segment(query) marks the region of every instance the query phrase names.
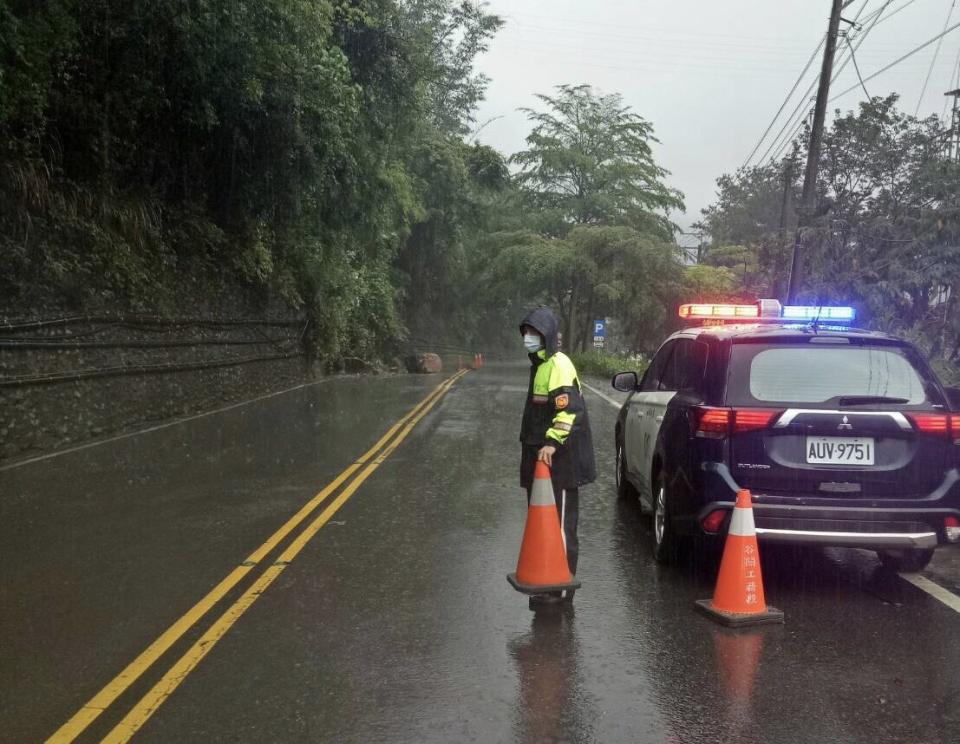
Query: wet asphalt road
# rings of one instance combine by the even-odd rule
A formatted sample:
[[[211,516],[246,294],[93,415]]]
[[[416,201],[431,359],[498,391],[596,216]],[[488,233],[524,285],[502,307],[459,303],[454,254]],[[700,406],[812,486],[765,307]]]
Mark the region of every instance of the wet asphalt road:
[[[869,554],[853,551],[763,554],[767,600],[786,612],[786,625],[739,633],[725,631],[692,611],[693,600],[710,596],[714,577],[709,564],[659,568],[650,558],[650,523],[635,505],[617,502],[613,484],[613,406],[588,392],[601,477],[581,494],[581,589],[572,612],[535,617],[503,578],[515,565],[526,507],[517,483],[517,431],[526,382],[524,367],[489,367],[462,378],[370,476],[182,681],[135,737],[137,741],[522,742],[956,742],[960,737],[960,615],[877,565]],[[0,741],[40,741],[55,730],[296,511],[440,382],[436,377],[337,379],[217,415],[0,473]],[[263,570],[259,565],[92,724],[79,739],[93,742],[105,736]]]

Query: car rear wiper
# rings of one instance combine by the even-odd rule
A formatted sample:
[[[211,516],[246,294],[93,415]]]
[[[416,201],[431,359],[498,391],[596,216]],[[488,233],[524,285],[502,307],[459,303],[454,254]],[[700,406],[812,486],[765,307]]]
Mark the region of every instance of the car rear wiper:
[[[857,395],[855,396],[840,396],[838,403],[841,406],[848,406],[868,404],[906,404],[910,400],[900,397],[893,397],[878,395]]]

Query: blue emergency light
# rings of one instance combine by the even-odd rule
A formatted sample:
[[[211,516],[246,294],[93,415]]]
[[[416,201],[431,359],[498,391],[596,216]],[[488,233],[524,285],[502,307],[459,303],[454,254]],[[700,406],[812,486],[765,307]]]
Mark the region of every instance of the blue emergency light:
[[[856,314],[854,307],[844,306],[786,306],[782,310],[783,319],[800,320],[854,321]]]

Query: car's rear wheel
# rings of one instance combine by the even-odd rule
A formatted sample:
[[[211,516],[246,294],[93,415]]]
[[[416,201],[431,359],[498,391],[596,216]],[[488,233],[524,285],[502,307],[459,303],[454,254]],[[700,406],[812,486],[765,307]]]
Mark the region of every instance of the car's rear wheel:
[[[653,497],[653,557],[660,564],[670,564],[676,562],[679,554],[679,547],[678,538],[671,524],[669,505],[669,495],[663,475],[659,475],[655,484]]]
[[[888,550],[877,551],[878,557],[882,565],[892,571],[915,572],[923,570],[930,562],[934,553],[934,549],[916,549]]]
[[[622,439],[618,439],[616,447],[616,484],[617,494],[619,498],[630,501],[637,499],[638,495],[636,490],[629,481],[626,474],[626,468],[624,446]]]

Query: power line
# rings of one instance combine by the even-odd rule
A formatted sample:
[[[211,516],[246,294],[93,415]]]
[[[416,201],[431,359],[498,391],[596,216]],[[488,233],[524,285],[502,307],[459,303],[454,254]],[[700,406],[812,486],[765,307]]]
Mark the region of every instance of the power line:
[[[960,28],[960,23],[957,23],[935,36],[866,78],[864,82],[869,81],[873,79],[937,41],[958,28]],[[857,88],[859,85],[854,85],[838,94],[830,99],[831,102]]]
[[[770,161],[775,160],[795,137],[802,127],[806,116],[800,113],[805,103],[809,101],[812,92],[819,82],[819,74],[811,83],[793,111],[786,121],[778,134],[761,158],[761,162],[766,162],[769,154],[773,152]],[[857,50],[875,26],[889,19],[916,1],[909,0],[885,16],[883,14],[893,0],[887,0],[882,7],[868,14],[864,19],[864,23],[870,22],[869,26],[856,37],[856,46],[852,48]],[[849,56],[845,59],[841,59],[840,65],[830,82],[834,83],[849,61]],[[855,25],[866,4],[858,11],[853,21]],[[789,130],[789,135],[783,140],[783,134]],[[842,57],[845,52],[840,52]]]
[[[818,53],[825,43],[826,35],[824,35],[819,43],[810,56],[805,66],[772,119],[741,167],[745,167],[749,164],[753,157],[764,141],[793,95],[814,61]]]
[[[810,56],[806,64],[778,110],[749,155],[741,167],[746,167],[762,144],[797,89],[800,83],[810,68],[818,53],[825,43],[827,38],[826,33],[821,39],[818,45]],[[813,86],[811,86],[787,122],[792,119],[796,112],[809,95]],[[854,20],[856,22],[870,0],[864,0]],[[849,0],[841,7],[846,9],[854,0]],[[782,129],[777,139],[783,131]]]
[[[569,16],[558,16],[512,10],[503,16],[518,23],[533,26],[533,22],[523,20],[517,17],[529,18],[533,21],[547,21],[562,28],[581,30],[586,26],[600,30],[589,33],[606,35],[613,26],[607,22]],[[684,39],[694,39],[702,37],[708,40],[728,39],[757,42],[757,34],[728,34],[713,30],[702,32],[691,30],[688,26],[681,29],[666,27],[660,27],[644,24],[643,29],[657,38],[678,36]],[[764,34],[762,38],[782,47],[784,43],[796,43],[796,36],[776,36]],[[615,27],[622,31],[625,37],[629,31],[629,38],[637,38],[638,33],[620,25]]]
[[[832,77],[831,83],[835,82],[852,58],[853,53],[858,50],[873,29],[877,26],[893,17],[916,1],[908,0],[887,14],[883,15],[893,0],[886,0],[883,6],[864,18],[864,23],[870,21],[870,25],[857,35],[855,42],[846,58],[841,60],[839,67]],[[804,102],[808,98],[819,79],[815,79],[791,117],[781,130],[781,134],[791,126],[790,121],[795,122],[787,138],[782,140],[779,146],[775,150],[772,146],[768,151],[774,150],[770,160],[775,160],[794,139],[802,128],[805,118],[802,114],[798,120],[794,118]]]
[[[910,0],[892,11],[887,16],[881,16],[893,0],[886,0],[881,8],[873,14],[864,19],[865,23],[869,21],[870,25],[863,32],[858,34],[855,40],[856,44],[851,50],[850,55],[843,60],[831,80],[831,84],[837,80],[851,60],[852,56],[862,45],[874,27],[890,19],[913,3],[916,0]]]
[[[806,45],[793,47],[783,43],[754,36],[750,39],[753,43],[737,41],[732,42],[720,41],[713,35],[701,38],[696,34],[688,32],[682,34],[630,33],[619,33],[610,30],[612,26],[606,25],[602,26],[605,30],[601,32],[587,29],[580,25],[563,26],[552,23],[534,23],[523,20],[514,21],[513,27],[526,32],[542,32],[552,35],[564,35],[577,38],[599,38],[605,41],[618,40],[629,42],[635,47],[638,41],[644,41],[655,46],[688,47],[696,49],[715,48],[720,50],[727,49],[735,51],[749,50],[781,55],[785,52],[800,54],[806,51]]]
[[[849,40],[849,37],[846,37],[846,42],[850,50],[850,55],[853,62],[856,73],[864,92],[864,93],[868,100],[871,98],[866,88],[856,59],[854,50]]]
[[[914,116],[918,115],[928,84],[936,63],[942,43],[943,37],[941,36],[938,40],[936,48],[932,59],[919,97],[915,111]],[[956,4],[956,0],[952,0],[944,26],[944,31],[949,24]]]

